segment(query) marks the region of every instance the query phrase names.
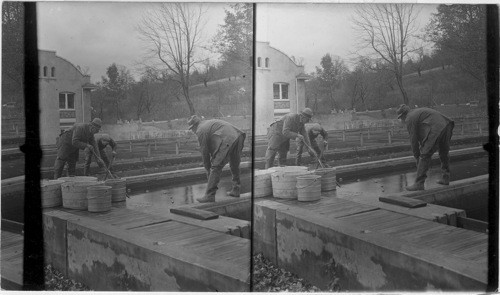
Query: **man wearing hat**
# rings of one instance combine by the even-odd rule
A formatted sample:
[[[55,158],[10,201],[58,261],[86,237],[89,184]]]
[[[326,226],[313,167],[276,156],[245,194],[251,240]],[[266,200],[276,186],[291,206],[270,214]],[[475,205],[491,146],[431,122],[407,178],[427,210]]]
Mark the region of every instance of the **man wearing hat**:
[[[108,158],[105,150],[107,146],[111,147],[112,151],[111,151],[113,160],[117,154],[116,150],[117,146],[116,142],[107,134],[101,134],[99,133],[94,136],[97,146],[98,152],[96,153],[101,159],[106,168],[112,173],[112,167],[110,166],[110,162]],[[90,166],[92,158],[92,153],[85,159],[84,174],[86,176],[88,176],[90,171]],[[99,167],[102,168],[102,163],[98,162]]]
[[[304,125],[309,122],[313,115],[311,108],[305,108],[300,114],[290,113],[282,117],[277,121],[271,124],[268,133],[268,146],[265,157],[266,161],[265,168],[267,169],[273,166],[276,153],[280,153],[278,159],[279,165],[285,165],[287,156],[290,146],[290,139],[295,139],[299,141],[306,141],[307,144],[310,145],[308,136],[306,136]]]
[[[429,108],[419,108],[411,110],[407,105],[403,104],[398,108],[397,112],[398,118],[406,125],[409,135],[412,150],[417,163],[417,177],[414,184],[405,188],[409,191],[424,190],[424,184],[431,161],[432,155],[438,150],[443,174],[441,179],[437,181],[438,184],[449,185],[450,178],[449,159],[449,148],[454,126],[454,122],[449,118],[437,111]]]
[[[101,127],[102,123],[101,119],[97,118],[88,123],[76,123],[71,128],[60,135],[57,144],[57,157],[54,166],[54,180],[62,176],[62,172],[66,163],[68,163],[68,176],[75,176],[76,167],[76,163],[78,160],[79,154],[79,150],[84,150],[87,156],[98,150],[96,144],[94,137],[94,134],[98,133]]]
[[[232,189],[227,195],[234,197],[240,197],[240,173],[239,168],[241,160],[241,155],[246,135],[244,132],[226,121],[216,119],[206,120],[202,121],[197,115],[193,115],[188,121],[189,128],[197,135],[204,166],[207,172],[208,182],[205,194],[202,198],[196,198],[199,203],[215,202],[215,196],[222,172],[223,167],[229,162],[232,179]]]
[[[314,151],[316,155],[311,151],[307,148],[309,154],[311,158],[321,157],[320,159],[322,163],[326,162],[317,143],[316,139],[320,134],[322,137],[324,146],[328,145],[328,134],[326,130],[318,123],[307,123],[304,128],[308,138],[309,138],[310,146]],[[304,141],[299,141],[297,145],[296,164],[299,167],[302,163],[302,154],[304,146]]]

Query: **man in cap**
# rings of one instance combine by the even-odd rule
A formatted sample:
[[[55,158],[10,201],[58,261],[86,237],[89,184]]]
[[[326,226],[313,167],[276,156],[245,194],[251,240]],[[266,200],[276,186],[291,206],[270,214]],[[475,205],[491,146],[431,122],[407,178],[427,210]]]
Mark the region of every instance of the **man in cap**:
[[[94,134],[98,133],[102,125],[101,119],[97,118],[88,123],[76,123],[71,128],[60,135],[57,144],[57,157],[54,166],[54,180],[62,176],[62,172],[66,163],[68,164],[68,176],[75,176],[76,167],[76,163],[78,160],[79,154],[79,150],[84,150],[87,156],[97,150]]]
[[[276,153],[280,153],[278,159],[279,165],[285,165],[287,156],[290,146],[290,139],[295,139],[299,141],[306,141],[309,145],[309,141],[305,131],[304,124],[308,123],[314,114],[310,108],[305,108],[300,114],[290,113],[282,117],[277,121],[271,124],[268,133],[268,146],[265,157],[266,161],[265,168],[267,169],[273,166]]]
[[[449,185],[450,178],[449,159],[449,148],[454,126],[454,122],[449,118],[437,111],[429,108],[419,108],[411,110],[407,105],[403,104],[397,110],[398,118],[406,125],[409,135],[412,150],[417,163],[417,177],[414,185],[405,187],[409,191],[424,190],[424,184],[431,162],[431,158],[435,151],[438,150],[441,163],[441,168],[443,173],[442,178],[437,181],[438,184]]]
[[[226,121],[216,119],[206,120],[202,121],[197,115],[193,115],[188,121],[189,128],[197,135],[204,166],[207,172],[208,183],[205,194],[202,198],[196,198],[199,203],[215,202],[215,196],[222,172],[223,167],[229,162],[232,179],[232,189],[227,195],[234,197],[240,197],[240,173],[239,168],[241,160],[241,155],[246,135],[244,132]]]
[[[107,146],[111,147],[112,151],[111,151],[113,160],[117,154],[116,150],[117,146],[116,142],[107,134],[102,134],[95,134],[94,138],[95,138],[97,146],[98,151],[97,155],[98,155],[104,163],[102,164],[98,161],[99,168],[103,168],[103,165],[104,164],[106,168],[112,173],[112,168],[111,166],[105,150]],[[90,166],[92,159],[92,153],[86,159],[84,169],[84,176],[88,176],[90,172]]]
[[[328,134],[326,130],[318,123],[309,123],[304,125],[305,131],[308,138],[309,138],[310,146],[314,151],[316,155],[311,151],[307,148],[309,155],[313,158],[320,157],[321,162],[324,163],[326,162],[323,155],[322,156],[321,150],[318,145],[316,138],[321,134],[323,142],[325,148],[328,143]],[[304,146],[304,141],[299,141],[297,145],[296,164],[299,167],[302,163],[302,154]]]

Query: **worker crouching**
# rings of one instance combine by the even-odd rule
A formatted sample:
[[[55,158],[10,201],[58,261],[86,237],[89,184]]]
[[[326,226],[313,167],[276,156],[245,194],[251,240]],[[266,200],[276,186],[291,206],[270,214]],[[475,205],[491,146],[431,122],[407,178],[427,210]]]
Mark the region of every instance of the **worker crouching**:
[[[63,170],[66,163],[68,164],[68,176],[75,176],[76,166],[79,156],[79,150],[84,150],[87,155],[93,153],[97,150],[97,146],[94,137],[95,134],[99,132],[102,122],[98,117],[87,123],[79,123],[75,124],[68,130],[61,134],[57,142],[57,157],[54,166],[54,179],[61,178]]]
[[[308,123],[314,114],[310,108],[305,108],[300,114],[290,113],[282,117],[277,121],[271,124],[268,133],[268,147],[265,156],[266,163],[265,164],[265,169],[273,167],[276,154],[279,153],[278,162],[279,165],[286,165],[287,154],[290,148],[290,139],[295,139],[299,141],[304,141],[309,142],[308,136],[306,134],[304,124]]]
[[[206,169],[208,182],[205,194],[202,198],[196,198],[199,203],[215,202],[215,196],[222,172],[223,167],[229,162],[232,179],[232,189],[227,195],[234,197],[239,197],[241,184],[240,179],[240,172],[239,168],[241,160],[242,151],[246,134],[235,126],[225,121],[216,119],[206,120],[202,120],[197,115],[193,115],[188,121],[189,129],[193,131],[197,136],[203,161],[204,168]]]
[[[417,177],[414,184],[405,188],[409,191],[424,190],[424,185],[428,169],[430,168],[432,155],[438,150],[441,163],[442,177],[436,183],[449,186],[450,177],[449,156],[450,143],[454,126],[454,121],[437,111],[429,108],[419,108],[411,110],[408,106],[403,104],[397,110],[398,117],[406,126],[409,134],[411,147],[417,164]]]
[[[326,130],[318,123],[310,123],[305,125],[305,131],[309,140],[310,144],[311,145],[306,148],[311,158],[316,159],[321,162],[322,165],[326,166],[326,160],[323,153],[319,147],[316,138],[321,134],[323,141],[323,149],[327,148],[328,142],[328,134]],[[302,165],[302,155],[305,143],[303,141],[299,141],[297,144],[296,165],[298,166]]]

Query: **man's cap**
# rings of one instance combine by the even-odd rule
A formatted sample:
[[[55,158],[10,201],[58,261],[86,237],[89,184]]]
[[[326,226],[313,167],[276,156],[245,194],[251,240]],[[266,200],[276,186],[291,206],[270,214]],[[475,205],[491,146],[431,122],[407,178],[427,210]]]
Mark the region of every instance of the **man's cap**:
[[[201,122],[201,118],[199,116],[195,115],[194,115],[189,118],[187,123],[189,127],[188,130],[190,130],[194,128],[196,126]]]
[[[405,104],[401,104],[398,108],[396,112],[397,114],[397,118],[399,119],[403,116],[407,114],[410,110],[410,108]]]
[[[307,123],[306,128],[307,129],[312,131],[321,132],[323,128],[321,126],[319,123]]]
[[[306,108],[302,110],[301,114],[305,116],[310,119],[312,118],[313,114],[312,110],[310,108]]]
[[[94,136],[96,140],[100,140],[98,139],[110,141],[111,140],[111,136],[110,138],[109,134],[103,133],[99,133]]]
[[[94,126],[99,128],[100,129],[102,125],[102,120],[99,118],[94,118],[91,122],[90,124]]]

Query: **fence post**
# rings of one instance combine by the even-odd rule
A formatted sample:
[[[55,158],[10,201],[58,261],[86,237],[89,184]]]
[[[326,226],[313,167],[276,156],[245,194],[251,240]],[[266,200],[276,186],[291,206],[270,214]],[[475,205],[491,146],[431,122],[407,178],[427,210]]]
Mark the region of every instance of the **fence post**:
[[[129,151],[132,152],[132,141],[130,138],[129,143]]]
[[[367,139],[370,139],[370,129],[368,126],[367,133]]]
[[[157,148],[157,142],[155,137],[154,139],[154,149],[156,152]]]
[[[464,124],[462,121],[461,128],[461,135],[464,135]]]
[[[151,145],[149,139],[147,141],[147,155],[149,159],[151,156]]]
[[[479,133],[482,137],[482,124],[480,123],[478,123],[479,131]]]
[[[19,136],[19,129],[17,123],[15,126],[15,130],[16,136]]]
[[[360,146],[363,147],[363,133],[361,130],[360,135]]]
[[[388,138],[388,142],[390,146],[392,144],[391,131],[392,130],[387,130]]]
[[[179,138],[178,140],[177,138],[175,147],[176,151],[175,149],[176,155],[179,155],[179,147],[180,143],[179,142]]]
[[[346,141],[345,130],[343,130],[342,133],[342,141],[345,142]]]

